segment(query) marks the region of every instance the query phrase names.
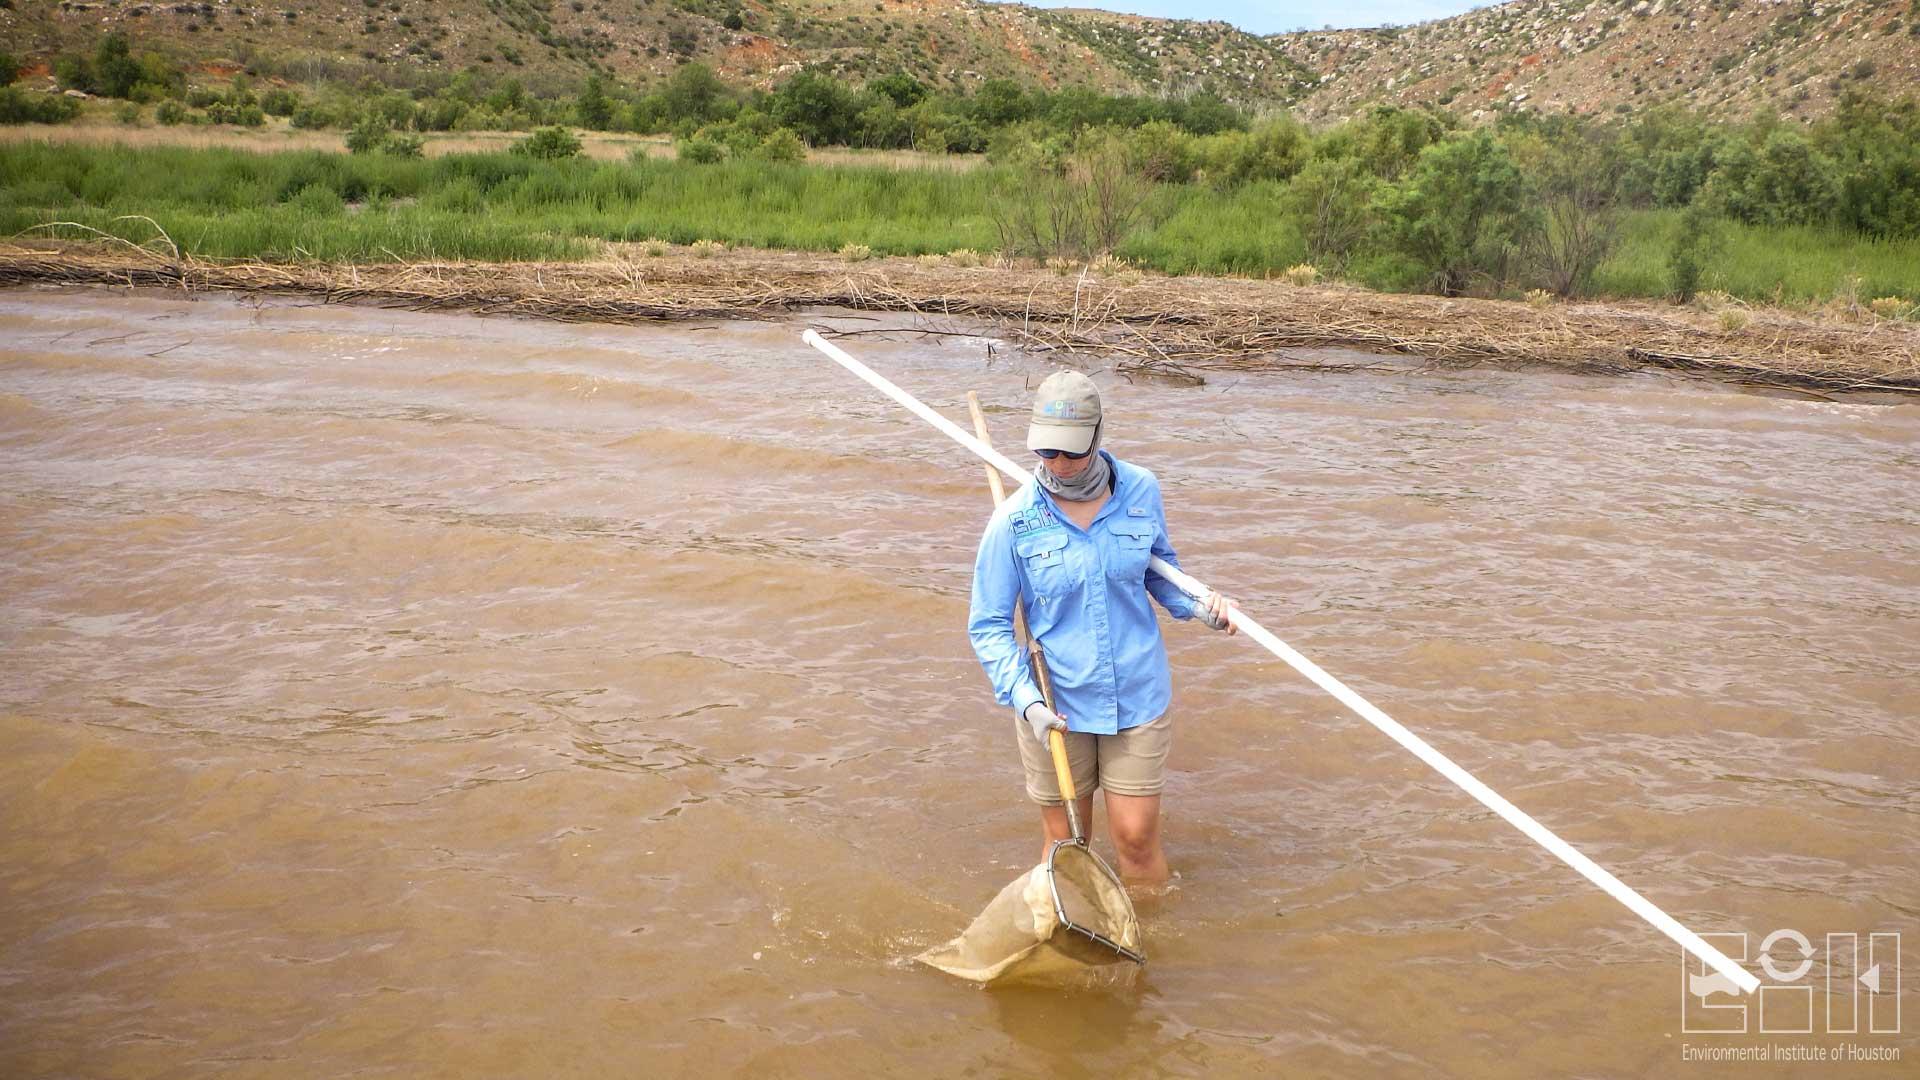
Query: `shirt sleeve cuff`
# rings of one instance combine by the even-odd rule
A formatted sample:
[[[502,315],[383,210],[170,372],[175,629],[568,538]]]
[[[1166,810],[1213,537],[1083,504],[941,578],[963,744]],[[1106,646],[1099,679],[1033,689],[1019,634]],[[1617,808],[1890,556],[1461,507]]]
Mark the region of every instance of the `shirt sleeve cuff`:
[[[1043,700],[1038,688],[1031,683],[1024,681],[1016,686],[1012,694],[1012,702],[1017,715],[1023,717],[1030,706]]]

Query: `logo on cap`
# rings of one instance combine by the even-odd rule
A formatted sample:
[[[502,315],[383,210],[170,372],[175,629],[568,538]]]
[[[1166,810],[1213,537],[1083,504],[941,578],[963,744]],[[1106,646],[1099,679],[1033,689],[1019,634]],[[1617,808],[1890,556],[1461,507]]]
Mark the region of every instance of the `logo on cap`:
[[[1047,415],[1069,419],[1079,419],[1079,411],[1073,402],[1061,399],[1057,399],[1047,403],[1042,411]]]

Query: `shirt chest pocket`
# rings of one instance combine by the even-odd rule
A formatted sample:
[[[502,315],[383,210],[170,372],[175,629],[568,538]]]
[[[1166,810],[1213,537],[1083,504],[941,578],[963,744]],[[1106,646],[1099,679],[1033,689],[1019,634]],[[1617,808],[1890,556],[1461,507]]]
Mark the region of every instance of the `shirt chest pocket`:
[[[1108,575],[1115,580],[1139,582],[1144,580],[1156,526],[1150,521],[1128,517],[1110,518],[1107,524],[1112,553],[1106,561]]]
[[[1018,538],[1015,544],[1016,554],[1037,597],[1056,597],[1071,589],[1072,577],[1068,567],[1067,536],[1063,529],[1050,529],[1039,533]]]

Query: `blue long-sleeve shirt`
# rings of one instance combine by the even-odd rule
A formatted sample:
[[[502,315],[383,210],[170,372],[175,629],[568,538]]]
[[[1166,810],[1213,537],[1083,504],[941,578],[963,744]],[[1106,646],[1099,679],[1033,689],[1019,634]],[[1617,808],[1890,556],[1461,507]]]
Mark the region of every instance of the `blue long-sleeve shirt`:
[[[1192,619],[1196,602],[1176,586],[1146,569],[1151,555],[1179,565],[1168,539],[1159,485],[1151,471],[1120,461],[1103,450],[1115,477],[1112,495],[1086,531],[1071,523],[1039,483],[1028,483],[996,509],[982,538],[976,560],[968,628],[973,647],[992,684],[997,701],[1021,713],[1042,698],[1014,632],[1014,604],[1022,603],[1030,631],[1041,642],[1055,691],[1056,707],[1072,731],[1109,734],[1151,721],[1164,714],[1171,700],[1170,667],[1150,597],[1177,619]]]

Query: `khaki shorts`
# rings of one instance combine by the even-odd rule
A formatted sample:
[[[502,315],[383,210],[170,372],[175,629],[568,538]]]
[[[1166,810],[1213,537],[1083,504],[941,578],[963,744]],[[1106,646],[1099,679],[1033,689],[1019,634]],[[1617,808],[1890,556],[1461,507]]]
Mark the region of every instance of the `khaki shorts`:
[[[1151,722],[1108,735],[1073,732],[1064,732],[1071,775],[1078,795],[1085,797],[1098,788],[1124,796],[1151,796],[1161,794],[1165,780],[1165,765],[1171,743],[1171,720],[1166,714]],[[1024,720],[1016,715],[1014,722],[1025,774],[1027,795],[1040,805],[1061,805],[1062,801],[1050,753]]]

